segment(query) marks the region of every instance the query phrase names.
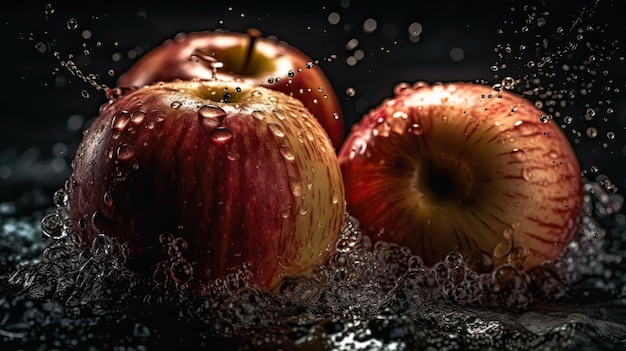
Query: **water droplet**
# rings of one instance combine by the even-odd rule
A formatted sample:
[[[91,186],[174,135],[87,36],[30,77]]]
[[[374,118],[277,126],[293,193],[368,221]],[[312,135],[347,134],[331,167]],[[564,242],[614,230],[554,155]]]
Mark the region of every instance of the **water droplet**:
[[[281,127],[277,124],[273,123],[268,123],[267,126],[270,131],[271,132],[276,136],[280,138],[281,138],[285,136],[285,134]]]
[[[281,154],[286,160],[291,161],[295,160],[295,156],[292,151],[289,147],[285,145],[281,145],[279,149],[279,150]]]
[[[44,8],[44,12],[46,15],[50,15],[54,13],[55,11],[55,9],[53,5],[49,3],[47,4],[46,4]]]
[[[289,178],[289,182],[291,190],[294,196],[298,197],[302,195],[302,184],[299,178],[294,176],[290,176]]]
[[[42,233],[45,237],[55,239],[59,239],[65,237],[66,235],[63,224],[63,219],[55,212],[47,215],[41,220]]]
[[[171,108],[176,109],[180,108],[182,106],[182,102],[180,101],[173,101],[170,105]]]
[[[233,133],[228,129],[224,127],[218,127],[211,132],[210,135],[211,140],[217,143],[225,143],[231,140],[233,136]]]
[[[520,161],[524,161],[526,157],[526,155],[524,151],[520,149],[516,148],[511,152],[511,155],[515,160]]]
[[[170,277],[178,284],[183,285],[187,283],[191,279],[193,275],[193,268],[190,262],[183,258],[179,258],[172,263],[170,267]]]
[[[512,247],[512,242],[509,240],[505,240],[501,241],[494,247],[493,252],[493,256],[496,258],[502,258],[504,257],[511,251]]]
[[[414,135],[419,136],[424,134],[424,131],[420,124],[416,123],[412,123],[408,128],[408,131],[409,133]]]
[[[116,114],[112,120],[111,127],[111,129],[119,131],[122,131],[126,127],[130,120],[130,114],[129,112],[124,110],[125,111],[120,111]]]
[[[140,110],[138,111],[133,113],[131,117],[131,120],[133,124],[137,125],[141,123],[144,119],[146,115],[145,111]]]
[[[265,112],[258,110],[256,110],[252,112],[252,116],[259,120],[264,120],[266,116]]]
[[[287,209],[285,209],[280,212],[280,214],[281,218],[285,219],[289,217],[290,211]]]
[[[541,123],[548,123],[552,118],[552,116],[550,115],[544,115],[546,114],[542,115],[541,114],[540,119],[539,117]]]
[[[594,127],[590,127],[586,129],[586,135],[590,138],[595,138],[598,134],[598,130]]]
[[[210,123],[216,123],[218,124],[223,122],[226,117],[226,112],[221,108],[217,106],[211,105],[203,105],[198,111],[199,117],[212,121],[215,121]]]
[[[134,155],[134,151],[133,148],[129,145],[126,144],[119,146],[116,151],[116,158],[121,161],[127,161]]]
[[[110,192],[105,192],[103,196],[103,201],[105,205],[109,206],[109,207],[113,205],[113,198]]]
[[[348,87],[346,90],[346,94],[348,97],[352,97],[355,96],[356,92],[356,90],[352,87]]]
[[[527,167],[524,167],[522,170],[522,176],[524,180],[529,181],[533,178],[533,174],[532,170]]]
[[[67,22],[67,28],[71,30],[74,30],[78,28],[78,21],[74,18],[69,18]]]
[[[335,192],[333,191],[331,196],[331,200],[333,204],[338,204],[339,202],[339,195]]]

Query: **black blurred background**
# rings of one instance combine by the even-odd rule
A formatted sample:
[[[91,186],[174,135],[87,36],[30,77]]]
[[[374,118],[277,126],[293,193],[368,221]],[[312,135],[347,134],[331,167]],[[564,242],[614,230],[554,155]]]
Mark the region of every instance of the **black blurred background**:
[[[114,86],[116,78],[144,53],[180,32],[225,29],[240,32],[252,27],[297,47],[320,63],[341,99],[347,130],[369,109],[392,95],[393,87],[399,82],[472,80],[494,85],[507,75],[522,80],[518,90],[537,90],[528,98],[543,103],[559,124],[566,124],[566,115],[573,119],[564,129],[571,141],[588,176],[605,175],[622,191],[626,186],[626,65],[626,30],[622,0],[491,2],[462,0],[365,3],[361,1],[294,2],[177,1],[173,3],[96,1],[91,3],[70,3],[50,0],[0,5],[3,74],[2,113],[0,117],[0,215],[19,215],[50,204],[52,194],[69,176],[71,161],[82,131],[106,100],[104,93],[71,73],[61,63],[72,59],[84,75],[94,75],[98,84]],[[554,91],[564,91],[563,105],[550,106]],[[586,113],[590,108],[595,111],[594,117]],[[354,88],[355,95],[346,92]]]

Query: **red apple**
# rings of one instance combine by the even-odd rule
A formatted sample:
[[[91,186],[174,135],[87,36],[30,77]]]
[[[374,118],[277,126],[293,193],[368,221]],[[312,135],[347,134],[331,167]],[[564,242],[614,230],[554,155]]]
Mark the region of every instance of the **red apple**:
[[[485,272],[507,262],[528,269],[545,260],[555,258],[573,236],[581,213],[582,183],[578,161],[568,140],[557,124],[526,99],[509,91],[494,91],[492,87],[469,83],[399,85],[393,96],[368,113],[349,133],[338,155],[345,186],[348,212],[359,220],[363,230],[370,234],[374,240],[383,240],[408,246],[431,266],[453,250],[461,252],[475,269]]]
[[[186,80],[238,79],[252,85],[259,85],[286,93],[300,99],[325,129],[337,149],[344,138],[344,127],[340,104],[331,84],[321,68],[311,58],[295,47],[272,38],[262,38],[257,30],[249,30],[247,34],[222,31],[210,31],[182,33],[151,50],[120,76],[117,82],[119,86],[141,86],[161,81]]]
[[[239,82],[211,81],[156,83],[130,92],[102,106],[99,115],[86,131],[73,162],[73,172],[67,184],[70,213],[78,236],[88,244],[99,234],[105,234],[129,245],[129,268],[149,274],[163,266],[172,280],[180,284],[192,284],[221,278],[251,264],[252,283],[274,289],[285,275],[304,274],[326,259],[334,247],[344,220],[345,204],[343,184],[335,151],[325,131],[299,100],[280,92]]]

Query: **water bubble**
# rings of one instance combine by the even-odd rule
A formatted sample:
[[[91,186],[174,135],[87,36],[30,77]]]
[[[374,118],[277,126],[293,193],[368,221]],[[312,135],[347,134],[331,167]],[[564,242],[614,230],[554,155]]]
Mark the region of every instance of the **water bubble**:
[[[43,235],[46,237],[54,239],[60,239],[66,236],[66,231],[65,233],[63,219],[56,213],[51,213],[43,217],[41,224]]]
[[[182,285],[188,283],[191,279],[193,275],[193,267],[190,262],[183,258],[179,258],[174,261],[169,268],[170,276],[175,283]]]
[[[595,138],[598,134],[598,130],[594,127],[590,127],[586,129],[586,135],[590,138]]]
[[[351,97],[355,96],[356,92],[355,88],[351,87],[347,87],[345,92],[346,94],[346,96]]]
[[[49,3],[47,4],[46,4],[44,8],[44,12],[46,15],[50,15],[54,13],[55,11],[55,9],[53,5]]]
[[[69,18],[66,25],[68,29],[73,30],[77,29],[78,27],[78,21],[74,18]]]

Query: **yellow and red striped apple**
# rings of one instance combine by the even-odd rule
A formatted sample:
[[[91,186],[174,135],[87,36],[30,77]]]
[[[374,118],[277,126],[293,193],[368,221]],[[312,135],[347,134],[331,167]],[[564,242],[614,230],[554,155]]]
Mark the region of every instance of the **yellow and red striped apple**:
[[[251,263],[252,282],[264,287],[276,288],[284,276],[309,272],[316,264],[323,263],[334,247],[344,220],[345,204],[343,183],[335,151],[326,132],[300,101],[281,92],[241,82],[211,80],[158,83],[129,92],[102,106],[99,115],[86,131],[73,162],[73,171],[67,184],[70,212],[77,235],[89,244],[99,233],[109,235],[129,245],[129,267],[150,274],[158,263],[168,259],[173,253],[162,252],[177,238],[179,255],[190,265],[171,268],[172,279],[181,284],[195,284],[221,278]]]
[[[409,246],[429,264],[434,264],[452,250],[462,252],[477,270],[489,270],[502,264],[509,263],[528,269],[545,260],[555,258],[572,238],[581,214],[582,182],[577,158],[567,138],[558,125],[526,99],[509,91],[494,91],[492,87],[471,83],[453,83],[398,85],[394,95],[369,112],[349,133],[338,155],[345,186],[349,213],[359,219],[362,228],[376,240],[383,240]]]
[[[258,85],[283,92],[301,100],[325,129],[337,149],[343,140],[345,131],[340,104],[331,84],[321,68],[311,58],[295,47],[273,38],[264,37],[257,31],[252,29],[245,33],[222,31],[207,31],[182,33],[151,50],[119,77],[117,86],[141,86],[161,81],[186,80],[240,80],[252,85]]]

